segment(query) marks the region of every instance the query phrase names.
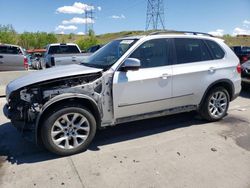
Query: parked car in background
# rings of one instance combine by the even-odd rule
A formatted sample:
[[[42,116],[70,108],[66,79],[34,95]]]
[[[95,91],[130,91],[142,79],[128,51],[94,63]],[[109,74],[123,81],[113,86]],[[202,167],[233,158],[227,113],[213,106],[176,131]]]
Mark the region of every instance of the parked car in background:
[[[5,116],[10,118],[13,125],[24,134],[27,134],[39,141],[50,151],[60,155],[68,155],[77,153],[85,150],[94,138],[97,128],[102,128],[127,122],[196,110],[200,113],[203,118],[209,121],[217,121],[226,116],[230,102],[238,96],[241,89],[241,79],[240,75],[241,69],[238,58],[228,46],[220,39],[203,34],[194,32],[176,34],[163,33],[159,32],[149,35],[123,38],[112,41],[88,58],[80,65],[73,65],[61,66],[46,70],[39,71],[11,82],[6,89],[6,95],[7,103],[4,108]]]
[[[54,66],[62,65],[75,64],[79,64],[89,55],[82,53],[81,52],[81,51],[77,44],[72,43],[68,43],[62,44],[56,43],[58,44],[49,44],[46,48],[45,57],[44,55],[46,69]]]
[[[93,53],[100,49],[100,48],[104,46],[102,45],[94,45],[96,46],[92,46],[86,50],[86,53],[92,54]]]
[[[0,71],[11,71],[24,70],[28,70],[29,68],[29,64],[28,59],[24,50],[22,47],[16,45],[6,44],[0,44]]]
[[[249,60],[250,60],[250,47],[248,46],[234,46],[232,47],[231,47],[240,60],[240,62],[241,64]]]
[[[242,87],[245,89],[250,89],[250,60],[242,64],[242,71],[241,75],[242,79]]]
[[[30,56],[31,66],[32,68],[37,70],[42,69],[45,67],[44,58],[44,54],[46,51],[46,49],[33,49],[31,50],[27,50],[27,52]]]

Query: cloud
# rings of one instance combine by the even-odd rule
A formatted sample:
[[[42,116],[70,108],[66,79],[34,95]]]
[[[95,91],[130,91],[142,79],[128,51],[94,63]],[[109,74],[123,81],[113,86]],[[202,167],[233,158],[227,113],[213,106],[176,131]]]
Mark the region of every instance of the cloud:
[[[64,20],[63,19],[62,24],[66,25],[67,24],[83,24],[94,23],[94,20],[90,18],[85,18],[75,17],[69,20]]]
[[[97,9],[99,11],[103,10],[102,9],[102,7],[98,6]]]
[[[56,27],[55,30],[56,31],[61,31],[70,30],[74,31],[78,29],[79,28],[73,25],[66,26],[62,25],[60,25]]]
[[[83,32],[78,32],[77,35],[85,35],[85,33]]]
[[[72,14],[84,14],[86,10],[87,11],[94,10],[94,6],[88,5],[80,2],[76,2],[71,6],[65,6],[57,8],[56,13]]]
[[[221,37],[224,35],[224,30],[222,29],[217,29],[217,30],[209,32],[209,34],[216,36]]]
[[[122,13],[119,17],[119,15],[112,15],[111,18],[114,19],[126,19],[126,18]]]
[[[250,20],[245,20],[244,19],[243,24],[250,25]]]
[[[250,30],[245,29],[238,27],[236,27],[233,32],[233,35],[250,35]]]

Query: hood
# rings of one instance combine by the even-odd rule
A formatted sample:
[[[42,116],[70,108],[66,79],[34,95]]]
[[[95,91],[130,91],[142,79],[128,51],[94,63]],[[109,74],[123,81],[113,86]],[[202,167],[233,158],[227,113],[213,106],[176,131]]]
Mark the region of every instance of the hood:
[[[250,71],[250,61],[248,61],[242,64],[243,69],[249,69]]]
[[[72,65],[68,65],[55,67],[48,69],[34,72],[27,75],[19,78],[9,83],[6,89],[6,96],[9,96],[10,93],[23,87],[50,80],[67,77],[81,75],[95,73],[102,71],[102,69],[99,69],[85,66],[81,65],[74,64]]]

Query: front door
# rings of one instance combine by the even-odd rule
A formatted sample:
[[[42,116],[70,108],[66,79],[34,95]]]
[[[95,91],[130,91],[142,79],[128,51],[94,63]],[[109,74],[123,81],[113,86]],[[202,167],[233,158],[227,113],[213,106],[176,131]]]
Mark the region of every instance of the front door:
[[[171,101],[172,93],[172,67],[170,61],[169,55],[170,49],[170,39],[154,39],[144,43],[139,47],[131,54],[130,58],[138,58],[141,62],[141,68],[136,71],[128,71],[126,72],[119,70],[115,72],[113,83],[113,89],[114,111],[115,117],[118,118],[126,117],[153,112],[164,110],[172,107]]]

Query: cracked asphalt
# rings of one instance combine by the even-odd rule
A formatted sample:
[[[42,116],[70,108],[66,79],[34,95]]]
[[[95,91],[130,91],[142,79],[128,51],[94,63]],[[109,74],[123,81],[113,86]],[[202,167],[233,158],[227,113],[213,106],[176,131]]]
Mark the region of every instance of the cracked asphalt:
[[[135,122],[105,129],[98,132],[94,141],[86,152],[76,155],[68,157],[58,157],[24,140],[16,130],[12,127],[10,122],[3,115],[1,110],[0,115],[0,187],[4,188],[41,187],[134,187],[187,187],[250,188],[250,91],[241,92],[241,96],[231,103],[228,115],[222,121],[213,123],[208,123],[202,120],[194,112],[159,118]],[[2,108],[6,99],[0,98],[0,108]]]

